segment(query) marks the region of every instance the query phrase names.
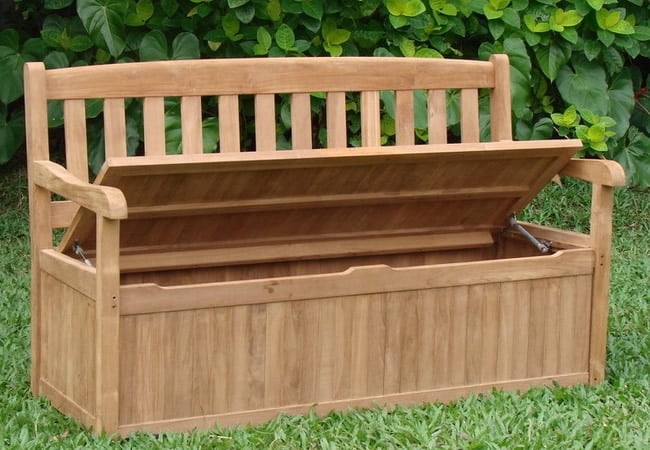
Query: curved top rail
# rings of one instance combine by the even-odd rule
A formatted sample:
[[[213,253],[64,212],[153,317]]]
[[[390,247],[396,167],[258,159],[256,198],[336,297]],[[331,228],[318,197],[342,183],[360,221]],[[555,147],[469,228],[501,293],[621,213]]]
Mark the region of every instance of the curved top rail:
[[[472,88],[492,88],[495,84],[495,72],[493,62],[419,58],[377,57],[298,58],[218,59],[144,62],[89,66],[46,70],[46,90],[48,99],[72,99],[125,97],[227,95],[242,94],[288,93],[305,92],[344,92],[394,90]]]

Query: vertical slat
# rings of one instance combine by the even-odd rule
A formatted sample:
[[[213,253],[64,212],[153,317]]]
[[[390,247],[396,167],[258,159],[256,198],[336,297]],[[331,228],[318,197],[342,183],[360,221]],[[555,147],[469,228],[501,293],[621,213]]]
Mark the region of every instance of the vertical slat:
[[[542,375],[543,371],[543,360],[544,340],[545,324],[546,297],[549,287],[546,279],[531,280],[531,294],[529,324],[527,370],[527,377],[538,377]]]
[[[548,279],[548,289],[546,293],[547,298],[545,312],[545,328],[542,367],[543,367],[543,375],[553,375],[558,373],[558,366],[559,356],[558,351],[561,344],[560,339],[560,293],[560,280],[557,278]]]
[[[41,249],[52,248],[52,237],[50,211],[50,193],[46,190],[35,185],[30,176],[29,187],[30,230],[31,244],[31,391],[36,395],[40,395],[41,361],[42,330],[41,309],[41,275],[39,257]],[[31,172],[32,162],[38,160],[49,160],[48,123],[47,112],[45,66],[41,63],[27,63],[24,67],[26,126],[26,142],[28,157],[28,172]]]
[[[124,99],[119,98],[104,99],[105,155],[107,159],[113,157],[122,157],[127,156],[126,133],[126,127],[124,103]]]
[[[310,93],[296,93],[291,96],[291,122],[292,144],[292,149],[312,149],[311,119],[311,114]]]
[[[454,386],[460,386],[465,384],[467,345],[468,309],[469,297],[467,286],[458,286],[451,289],[453,301],[451,302],[450,315],[451,320],[450,327],[448,359],[449,371],[449,385]]]
[[[361,93],[361,138],[362,146],[366,147],[373,146],[380,146],[381,131],[380,130],[380,118],[379,91],[366,91]]]
[[[64,100],[64,120],[66,151],[66,166],[67,170],[80,179],[88,182],[87,142],[85,108],[85,101],[76,99],[74,100]]]
[[[496,364],[496,381],[510,379],[512,379],[514,340],[515,314],[517,298],[516,294],[515,283],[511,282],[501,283],[499,297],[498,338]]]
[[[514,282],[515,298],[514,324],[513,335],[512,368],[510,375],[511,379],[522,379],[527,377],[528,346],[530,327],[531,297],[531,289],[532,281],[525,280]]]
[[[500,55],[492,54],[489,60],[494,65],[495,81],[495,87],[491,90],[490,101],[491,141],[512,140],[511,98],[510,71],[508,56],[501,54]]]
[[[276,137],[275,126],[276,128],[274,94],[260,94],[255,96],[255,125],[256,151],[276,151]]]
[[[239,100],[237,95],[225,95],[218,98],[219,129],[220,153],[236,152],[240,152]]]
[[[446,99],[446,91],[442,90],[430,90],[428,93],[428,126],[429,144],[443,144],[447,143],[447,122]]]
[[[346,111],[346,100],[344,92],[330,92],[327,94],[326,107],[327,145],[328,148],[343,148],[347,147],[347,134]]]
[[[497,362],[499,350],[499,328],[501,325],[499,321],[500,299],[500,285],[496,283],[484,285],[485,295],[482,314],[483,314],[482,326],[481,365],[480,380],[484,383],[495,381],[497,376]]]
[[[484,305],[486,298],[486,289],[485,285],[473,285],[469,287],[469,301],[467,311],[467,334],[466,357],[466,373],[465,382],[468,384],[475,384],[479,383],[481,379],[482,347],[484,338],[483,333],[483,315]]]
[[[201,96],[189,96],[181,98],[182,148],[184,154],[199,154],[203,153],[202,123]]]
[[[608,296],[610,276],[612,228],[613,192],[613,187],[597,184],[593,184],[592,188],[591,221],[590,233],[592,244],[596,254],[596,261],[593,279],[591,317],[591,331],[589,361],[590,383],[596,384],[602,381],[605,375],[605,367],[608,312]]]
[[[96,419],[95,428],[97,432],[104,431],[108,434],[116,433],[118,425],[119,405],[118,399],[119,385],[119,293],[120,286],[119,255],[120,244],[119,237],[120,221],[108,219],[97,216],[97,249],[96,266],[97,278],[96,323]]]
[[[451,312],[454,299],[453,294],[455,288],[451,287],[436,289],[437,294],[435,300],[435,316],[434,339],[433,343],[434,347],[434,354],[431,363],[433,374],[433,383],[430,388],[445,386],[450,384],[450,350],[449,341],[451,334],[452,319]]]
[[[414,110],[413,91],[396,91],[395,117],[396,121],[396,145],[413,145],[415,142],[414,127]]]
[[[479,120],[478,97],[478,89],[461,89],[461,139],[463,143],[472,143],[479,142],[480,133],[479,130]]]
[[[578,372],[579,362],[579,348],[585,344],[575,341],[576,332],[576,306],[580,303],[577,298],[577,277],[562,277],[560,290],[559,319],[559,344],[558,373],[565,373]]]
[[[144,99],[143,107],[144,125],[144,145],[145,155],[150,156],[160,156],[165,155],[166,151],[165,124],[164,97],[149,97]]]

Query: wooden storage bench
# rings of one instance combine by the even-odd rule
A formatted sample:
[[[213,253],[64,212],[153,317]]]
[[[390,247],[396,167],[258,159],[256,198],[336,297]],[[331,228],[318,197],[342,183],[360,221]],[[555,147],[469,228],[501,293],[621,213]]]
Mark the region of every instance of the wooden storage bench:
[[[35,395],[46,395],[56,407],[99,432],[165,431],[264,422],[283,412],[291,413],[448,400],[497,388],[516,390],[547,384],[597,383],[604,378],[613,186],[624,185],[622,169],[614,162],[570,160],[582,145],[577,140],[511,141],[509,63],[503,54],[484,61],[381,58],[318,58],[147,62],[46,70],[40,62],[25,65],[32,255],[32,388]],[[594,183],[590,235],[525,224],[538,241],[533,246],[510,221],[558,172]],[[85,99],[104,99],[106,162],[93,183],[88,182]],[[47,101],[64,101],[66,168],[49,160]],[[165,155],[165,98],[181,97],[183,155]],[[125,99],[143,102],[143,155],[126,156]],[[202,96],[215,98],[220,134],[218,153],[202,154]],[[275,151],[278,95],[291,95],[292,151]],[[394,91],[396,145],[380,146],[380,91]],[[460,89],[462,143],[447,143],[446,90]],[[240,100],[254,95],[255,152],[240,147]],[[413,90],[423,90],[428,100],[428,144],[415,144]],[[361,147],[352,148],[347,137],[346,92],[360,95]],[[311,93],[326,97],[326,149],[315,149],[313,137],[320,131],[312,116]],[[479,142],[479,90],[489,91],[490,142]],[[52,230],[67,229],[55,246]]]

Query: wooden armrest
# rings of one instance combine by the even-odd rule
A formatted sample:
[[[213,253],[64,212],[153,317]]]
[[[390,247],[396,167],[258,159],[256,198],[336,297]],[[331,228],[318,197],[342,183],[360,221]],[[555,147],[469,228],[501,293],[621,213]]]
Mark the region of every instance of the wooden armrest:
[[[626,186],[626,180],[623,168],[617,162],[609,160],[591,159],[572,159],[560,172],[561,175],[569,176],[575,178],[585,181],[612,187],[619,186]]]
[[[126,200],[122,192],[116,188],[96,185],[85,182],[74,176],[63,167],[50,161],[41,160],[32,162],[31,178],[35,184],[69,199],[83,207],[101,216],[111,219],[123,219],[127,217],[127,207]]]

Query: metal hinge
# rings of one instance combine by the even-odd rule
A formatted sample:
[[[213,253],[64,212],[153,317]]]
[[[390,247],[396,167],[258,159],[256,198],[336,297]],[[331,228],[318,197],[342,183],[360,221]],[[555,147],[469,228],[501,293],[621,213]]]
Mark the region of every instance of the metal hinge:
[[[93,267],[93,265],[91,261],[85,256],[83,248],[79,245],[78,240],[75,240],[72,245],[72,249],[75,254],[87,265],[91,267]]]
[[[547,253],[551,250],[552,242],[545,240],[539,240],[531,234],[522,226],[518,223],[516,218],[514,214],[510,216],[509,221],[510,226],[519,232],[528,241],[534,246],[542,253]]]

